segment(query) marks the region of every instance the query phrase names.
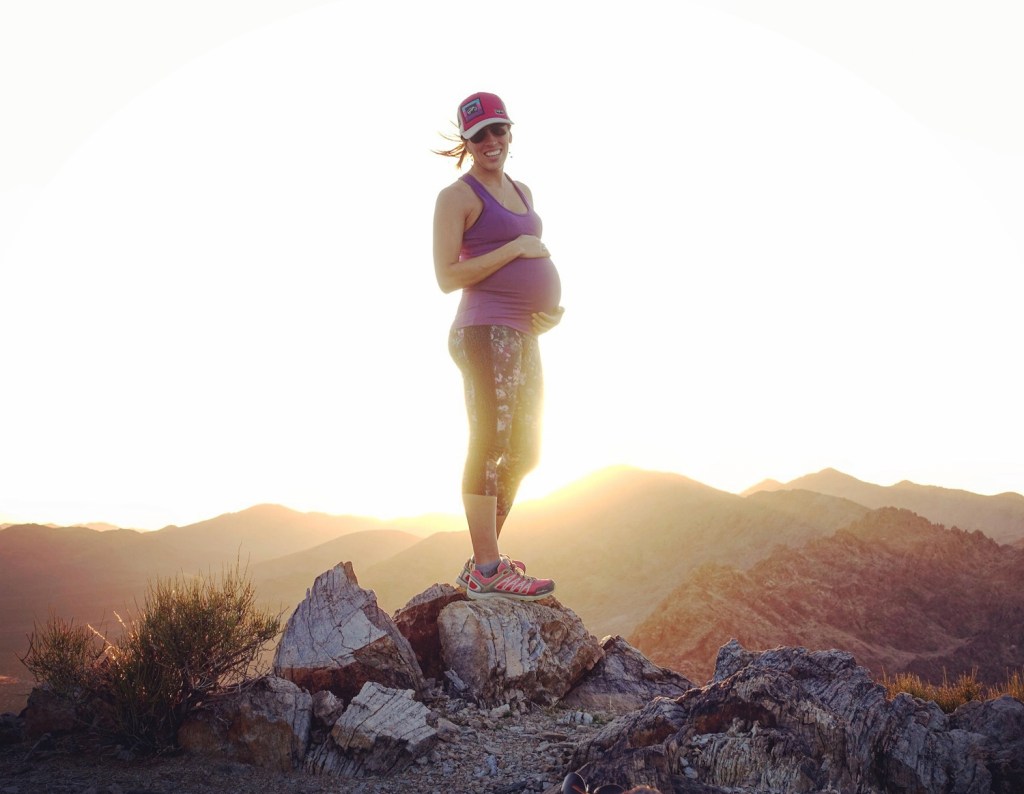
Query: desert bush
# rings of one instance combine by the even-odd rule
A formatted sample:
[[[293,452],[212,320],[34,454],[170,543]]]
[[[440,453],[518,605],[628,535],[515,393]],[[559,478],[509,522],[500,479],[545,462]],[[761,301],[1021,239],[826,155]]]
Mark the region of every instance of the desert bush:
[[[150,584],[134,619],[118,619],[123,630],[116,640],[104,639],[103,655],[78,676],[93,695],[111,732],[136,747],[157,750],[174,747],[178,728],[188,714],[214,692],[245,680],[264,645],[280,631],[280,617],[256,607],[255,591],[246,573],[237,566],[223,571],[220,576],[204,575],[158,579]]]
[[[1008,673],[1006,686],[1002,687],[1000,695],[1007,695],[1024,703],[1024,671],[1018,670],[1012,673]]]
[[[34,623],[33,632],[28,636],[29,646],[25,655],[19,658],[36,680],[48,683],[55,693],[70,699],[78,699],[86,689],[88,675],[104,652],[104,642],[89,626],[75,626],[73,620],[67,620],[52,613],[43,627]]]
[[[970,701],[992,699],[1007,694],[1024,702],[1024,678],[1020,672],[1009,673],[1004,684],[986,686],[977,679],[977,668],[968,673],[961,673],[956,680],[951,683],[945,673],[941,684],[934,684],[923,680],[920,676],[910,673],[900,673],[891,678],[884,672],[881,683],[887,689],[887,695],[890,699],[903,692],[918,698],[935,702],[944,712],[950,713],[960,706]]]

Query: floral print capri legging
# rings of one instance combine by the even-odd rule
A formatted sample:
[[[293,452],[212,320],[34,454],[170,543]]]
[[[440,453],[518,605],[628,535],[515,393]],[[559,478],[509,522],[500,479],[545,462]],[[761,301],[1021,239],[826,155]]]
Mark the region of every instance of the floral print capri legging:
[[[538,338],[506,326],[485,325],[453,329],[449,338],[449,351],[463,374],[469,426],[469,446],[463,479],[463,493],[496,496],[498,516],[508,515],[522,479],[538,462],[539,456],[543,383]]]

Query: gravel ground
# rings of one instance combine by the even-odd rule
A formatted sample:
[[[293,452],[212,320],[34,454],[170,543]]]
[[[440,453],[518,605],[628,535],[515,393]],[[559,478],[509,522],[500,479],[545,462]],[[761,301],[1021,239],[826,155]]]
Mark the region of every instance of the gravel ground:
[[[589,716],[555,709],[533,709],[525,713],[496,716],[456,700],[438,712],[458,727],[458,733],[437,744],[430,754],[392,777],[359,779],[312,776],[300,770],[282,773],[224,760],[203,758],[181,754],[134,758],[114,748],[87,745],[82,738],[63,737],[0,747],[0,794],[231,794],[247,792],[262,794],[338,794],[512,794],[516,792],[541,792],[560,782],[569,769],[568,763],[574,748],[600,728],[600,720],[588,724]]]

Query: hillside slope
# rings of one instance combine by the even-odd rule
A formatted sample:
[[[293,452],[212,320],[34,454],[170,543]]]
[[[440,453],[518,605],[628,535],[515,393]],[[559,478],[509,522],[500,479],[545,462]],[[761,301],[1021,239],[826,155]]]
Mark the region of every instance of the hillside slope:
[[[808,492],[772,494],[746,499],[705,486],[682,476],[629,469],[611,469],[583,481],[541,503],[527,503],[513,511],[501,539],[503,552],[528,563],[528,573],[555,578],[559,600],[570,606],[597,634],[628,634],[693,568],[710,561],[745,567],[768,554],[775,545],[798,545],[827,535],[866,513],[867,509],[847,501]],[[436,581],[452,581],[470,552],[468,532],[438,534],[365,571],[357,570],[361,585],[374,589],[385,609],[394,610]]]
[[[148,541],[155,542],[193,559],[191,567],[205,568],[212,566],[216,569],[223,564],[232,564],[237,560],[254,564],[316,546],[344,535],[385,527],[385,523],[373,518],[298,512],[279,505],[264,504],[185,526],[172,526],[143,534]]]
[[[873,509],[889,506],[908,509],[936,523],[967,530],[980,530],[1001,543],[1013,543],[1024,539],[1024,496],[1017,493],[1007,493],[991,496],[978,494],[963,490],[916,484],[908,481],[903,481],[891,486],[882,486],[864,482],[834,469],[826,469],[783,484],[772,481],[765,481],[743,493],[747,495],[759,492],[801,489],[844,498]]]
[[[778,549],[746,571],[720,565],[703,566],[673,591],[628,639],[653,659],[698,681],[709,677],[717,649],[732,637],[751,649],[793,644],[813,649],[840,648],[854,653],[858,661],[876,673],[910,671],[934,680],[976,668],[984,681],[1005,680],[1006,671],[1024,666],[1024,552],[1000,545],[979,532],[946,529],[905,510],[886,508],[871,513],[831,537],[811,542],[802,548]]]
[[[260,602],[276,610],[283,610],[285,619],[305,596],[308,588],[319,575],[342,561],[352,562],[356,570],[366,570],[420,542],[420,538],[410,533],[381,529],[355,532],[299,552],[252,565],[249,571]]]
[[[116,614],[132,613],[149,583],[158,577],[219,571],[238,562],[253,569],[266,562],[255,579],[261,601],[286,610],[294,607],[316,575],[345,557],[364,568],[417,540],[407,533],[387,533],[384,523],[375,519],[298,512],[276,505],[262,505],[190,525],[146,532],[18,524],[0,529],[0,676],[13,677],[0,690],[25,689],[25,670],[16,657],[27,649],[27,638],[36,623],[44,624],[51,613],[85,624],[116,630]],[[374,540],[361,541],[357,538],[341,547],[314,552],[305,567],[295,560],[284,560],[276,567],[269,561],[320,546],[326,542],[377,530],[385,532]]]

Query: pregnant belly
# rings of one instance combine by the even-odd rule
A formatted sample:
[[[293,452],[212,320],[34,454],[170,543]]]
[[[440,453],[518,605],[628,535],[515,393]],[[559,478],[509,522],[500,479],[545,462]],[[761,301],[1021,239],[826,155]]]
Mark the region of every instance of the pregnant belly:
[[[513,261],[476,285],[477,290],[489,293],[515,306],[519,310],[527,313],[540,312],[550,312],[558,307],[561,297],[561,289],[559,275],[552,261],[548,258],[521,258]]]

